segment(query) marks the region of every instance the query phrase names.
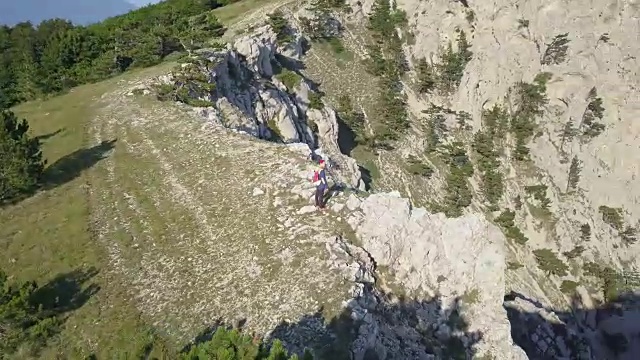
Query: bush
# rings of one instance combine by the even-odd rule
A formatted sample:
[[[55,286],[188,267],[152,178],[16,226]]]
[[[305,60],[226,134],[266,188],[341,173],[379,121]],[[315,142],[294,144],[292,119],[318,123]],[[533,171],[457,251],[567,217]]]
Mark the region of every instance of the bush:
[[[573,295],[577,289],[578,283],[570,280],[564,280],[561,284],[560,289],[562,292],[568,295]]]
[[[289,356],[281,341],[276,339],[268,350],[262,342],[254,340],[251,336],[241,333],[235,329],[230,330],[223,327],[219,327],[214,334],[211,340],[205,342],[191,347],[187,353],[180,356],[181,360],[207,360],[211,359],[242,360],[248,359],[255,360],[298,360],[298,355]],[[309,351],[306,351],[301,360],[312,360],[313,358]]]
[[[568,266],[561,261],[552,250],[548,249],[538,249],[533,251],[533,253],[539,266],[539,268],[549,275],[566,276],[568,270]]]
[[[582,135],[588,138],[592,138],[601,134],[606,126],[596,121],[596,119],[602,120],[605,108],[602,105],[602,98],[598,97],[596,87],[593,87],[588,94],[587,99],[589,102],[583,114],[580,128],[582,129]]]
[[[45,162],[42,158],[42,155],[38,138],[33,138],[28,135],[29,125],[24,118],[20,122],[13,112],[6,110],[1,110],[0,116],[0,204],[6,201],[10,201],[22,195],[26,194],[35,190],[40,182],[44,168]]]
[[[473,194],[467,179],[473,175],[474,170],[470,160],[462,143],[455,142],[447,147],[447,160],[449,167],[449,172],[446,177],[445,192],[446,192],[443,205],[444,213],[449,217],[456,217],[462,215],[462,210],[471,204]]]
[[[322,110],[324,108],[324,104],[322,101],[322,96],[320,93],[316,92],[311,92],[311,90],[308,94],[309,102],[309,108],[314,109]]]
[[[585,248],[583,246],[579,245],[577,246],[576,246],[570,251],[565,252],[563,253],[567,258],[572,259],[576,258],[582,255],[582,254],[585,250]]]
[[[495,223],[502,229],[505,236],[520,245],[524,245],[528,240],[528,239],[516,225],[515,222],[515,212],[509,209],[505,209],[495,220]]]
[[[37,288],[36,282],[27,282],[19,284],[10,284],[6,275],[0,270],[0,354],[11,354],[20,348],[26,348],[32,351],[37,351],[45,342],[59,327],[59,321],[54,317],[49,317],[42,308],[42,304],[36,303],[33,298]]]
[[[365,63],[366,69],[369,73],[379,77],[379,92],[376,110],[380,124],[376,127],[373,142],[376,146],[389,147],[388,142],[397,140],[403,132],[409,128],[408,115],[405,104],[405,96],[402,92],[401,76],[407,71],[407,64],[402,47],[402,43],[396,31],[396,26],[406,23],[406,14],[392,7],[389,0],[375,0],[369,18],[368,28],[372,33],[375,43],[367,46],[369,56]]]
[[[437,64],[431,64],[424,58],[419,60],[416,68],[417,73],[418,91],[422,93],[428,93],[436,89],[446,94],[452,92],[458,87],[463,76],[466,65],[472,58],[473,53],[469,50],[470,46],[468,42],[464,31],[457,29],[458,36],[456,40],[456,50],[450,41],[447,46],[440,49],[439,58]]]
[[[432,167],[424,163],[411,154],[408,160],[407,172],[408,170],[411,174],[429,178],[433,175],[434,171]]]
[[[614,230],[621,231],[623,230],[624,222],[622,215],[622,208],[613,208],[603,205],[599,207],[599,211],[602,216],[602,220],[614,229]]]
[[[546,65],[559,64],[565,61],[567,53],[569,40],[568,39],[568,33],[564,33],[566,34],[561,34],[554,37],[551,43],[547,44],[547,47],[541,59],[541,64]]]
[[[591,238],[591,228],[589,224],[587,223],[585,223],[581,225],[580,229],[580,233],[581,233],[580,237],[582,241],[589,241]]]
[[[546,95],[546,84],[551,77],[551,73],[540,73],[534,79],[532,84],[523,82],[517,83],[515,91],[515,99],[516,108],[514,116],[511,119],[511,125],[510,130],[514,135],[516,144],[514,151],[515,160],[522,161],[529,159],[529,150],[527,147],[527,143],[534,134],[536,127],[536,123],[535,119],[543,114],[543,108],[548,102]]]
[[[538,205],[543,209],[548,209],[551,202],[549,198],[546,195],[547,190],[548,186],[541,184],[530,186],[525,186],[525,191],[528,195],[533,196],[534,199],[538,201]]]
[[[355,110],[349,95],[343,94],[338,97],[337,106],[336,110],[342,121],[352,130],[356,137],[355,142],[359,144],[363,144],[367,142],[367,137],[365,129],[365,118],[364,113]]]
[[[286,69],[282,69],[281,73],[277,74],[276,77],[279,80],[284,84],[288,91],[294,91],[295,88],[299,86],[302,79],[300,75],[293,71]]]
[[[267,21],[269,25],[276,34],[276,40],[278,44],[283,45],[290,43],[295,39],[291,33],[291,31],[288,22],[281,10],[277,10],[272,13],[268,15],[268,19]]]

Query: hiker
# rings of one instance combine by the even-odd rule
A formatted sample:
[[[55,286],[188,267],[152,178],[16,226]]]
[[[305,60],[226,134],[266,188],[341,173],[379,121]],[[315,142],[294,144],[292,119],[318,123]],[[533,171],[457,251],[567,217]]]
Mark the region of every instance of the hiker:
[[[313,180],[315,186],[316,184],[315,199],[315,205],[317,208],[322,210],[325,209],[324,198],[325,193],[328,187],[325,168],[326,164],[324,160],[319,161],[318,169],[315,170]]]

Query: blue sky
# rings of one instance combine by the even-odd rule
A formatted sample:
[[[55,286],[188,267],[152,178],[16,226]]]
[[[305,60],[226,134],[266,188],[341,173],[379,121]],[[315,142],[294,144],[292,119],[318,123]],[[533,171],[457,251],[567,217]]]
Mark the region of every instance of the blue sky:
[[[148,4],[152,3],[156,3],[160,1],[161,0],[129,0],[127,1],[137,6],[147,5]]]

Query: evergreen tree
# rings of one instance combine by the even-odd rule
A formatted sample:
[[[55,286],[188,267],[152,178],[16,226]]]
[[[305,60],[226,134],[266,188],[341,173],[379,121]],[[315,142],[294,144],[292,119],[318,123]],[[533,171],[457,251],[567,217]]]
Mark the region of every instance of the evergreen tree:
[[[28,132],[29,127],[26,120],[19,121],[11,111],[5,110],[0,113],[0,203],[14,198],[35,189],[39,182],[44,168],[44,163],[38,139],[29,137]]]
[[[568,270],[568,266],[561,261],[552,250],[548,249],[540,249],[532,251],[534,254],[540,268],[549,275],[566,276]]]
[[[6,275],[0,270],[0,354],[9,355],[16,351],[19,348],[26,348],[30,350],[37,350],[59,325],[59,321],[52,317],[47,317],[40,304],[36,303],[33,299],[37,286],[35,282],[27,282],[20,284],[10,284]]]
[[[574,156],[571,162],[568,175],[567,187],[566,191],[573,190],[575,190],[579,182],[581,169],[580,166],[580,162],[577,157],[578,156]]]

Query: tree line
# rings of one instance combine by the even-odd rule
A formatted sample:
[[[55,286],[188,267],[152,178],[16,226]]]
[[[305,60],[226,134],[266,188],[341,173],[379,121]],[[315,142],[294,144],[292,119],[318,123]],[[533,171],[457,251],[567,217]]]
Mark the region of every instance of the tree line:
[[[0,25],[0,109],[43,96],[59,93],[77,85],[99,81],[131,69],[156,65],[171,53],[185,50],[189,51],[213,37],[222,35],[224,28],[209,11],[237,0],[167,0],[157,4],[149,5],[120,16],[109,18],[99,23],[86,26],[77,26],[63,19],[46,20],[37,25],[25,21],[12,27]]]

